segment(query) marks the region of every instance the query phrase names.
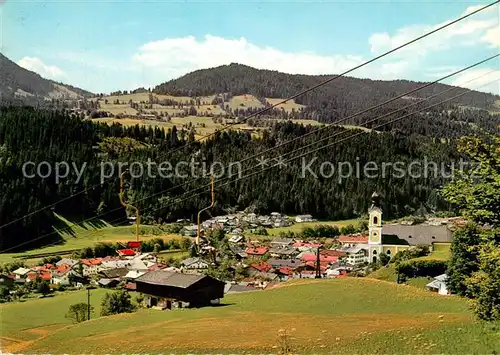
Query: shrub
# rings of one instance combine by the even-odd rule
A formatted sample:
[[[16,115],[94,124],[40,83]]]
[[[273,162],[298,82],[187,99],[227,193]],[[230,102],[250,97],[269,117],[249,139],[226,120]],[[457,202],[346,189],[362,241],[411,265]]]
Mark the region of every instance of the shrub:
[[[88,305],[85,303],[79,303],[71,305],[70,306],[68,312],[65,317],[72,319],[74,323],[79,323],[88,320]],[[90,305],[90,312],[93,313],[94,308]]]
[[[112,293],[106,293],[102,300],[101,305],[101,316],[106,316],[114,314],[124,313],[128,313],[133,312],[135,308],[131,301],[131,296],[125,291],[120,291]]]
[[[398,278],[398,283],[409,278],[422,277],[428,277],[426,276],[434,277],[442,274],[446,272],[447,265],[446,261],[438,260],[411,260],[396,264],[396,271]]]
[[[44,280],[45,281],[38,282],[36,290],[37,292],[42,294],[44,296],[50,293],[51,291],[50,287],[48,282]]]

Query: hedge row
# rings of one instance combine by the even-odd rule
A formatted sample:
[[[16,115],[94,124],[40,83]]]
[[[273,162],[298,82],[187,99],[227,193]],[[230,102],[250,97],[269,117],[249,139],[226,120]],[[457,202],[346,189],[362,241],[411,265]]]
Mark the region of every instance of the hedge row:
[[[395,267],[399,282],[400,281],[405,280],[409,278],[422,277],[435,277],[442,274],[446,272],[447,266],[447,262],[440,260],[411,260],[397,263]]]

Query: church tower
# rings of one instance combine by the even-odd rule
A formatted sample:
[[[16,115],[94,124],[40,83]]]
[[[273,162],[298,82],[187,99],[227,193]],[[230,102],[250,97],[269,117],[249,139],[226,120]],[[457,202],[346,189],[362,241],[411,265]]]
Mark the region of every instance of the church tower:
[[[378,255],[382,252],[382,212],[380,200],[381,200],[380,196],[375,192],[371,195],[372,204],[368,211],[369,217],[369,225],[368,223],[369,234],[368,243],[370,247],[370,262],[374,262],[378,259]]]

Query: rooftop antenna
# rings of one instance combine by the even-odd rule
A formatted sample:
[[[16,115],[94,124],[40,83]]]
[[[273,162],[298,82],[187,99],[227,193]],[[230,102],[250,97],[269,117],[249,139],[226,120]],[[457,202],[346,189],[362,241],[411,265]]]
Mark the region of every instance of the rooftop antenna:
[[[198,212],[197,225],[197,231],[196,244],[198,247],[200,243],[201,225],[201,213],[214,207],[215,201],[214,181],[213,175],[211,173],[211,196],[212,200],[211,205],[203,209]]]
[[[134,210],[135,210],[136,216],[136,242],[139,242],[139,234],[140,218],[139,209],[136,207],[132,205],[125,202],[123,198],[124,196],[123,185],[124,187],[124,176],[128,171],[129,170],[125,170],[120,176],[120,193],[119,195],[120,199],[120,203],[126,208],[130,208]]]

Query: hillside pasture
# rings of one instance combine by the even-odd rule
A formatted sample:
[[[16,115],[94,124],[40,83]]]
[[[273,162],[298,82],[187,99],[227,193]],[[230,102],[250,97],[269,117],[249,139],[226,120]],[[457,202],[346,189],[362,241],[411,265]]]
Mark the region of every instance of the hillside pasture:
[[[308,228],[313,228],[319,225],[324,225],[337,226],[339,229],[350,224],[351,224],[356,228],[361,221],[360,219],[350,219],[352,220],[332,221],[318,221],[310,222],[296,223],[290,226],[286,227],[270,228],[267,230],[269,235],[275,236],[281,233],[291,232],[300,233],[303,229]]]
[[[102,318],[63,328],[68,322],[60,320],[63,311],[59,309],[46,319],[46,324],[56,324],[55,329],[36,338],[27,339],[20,334],[20,329],[43,328],[44,322],[40,319],[32,325],[25,323],[22,327],[15,325],[15,311],[30,303],[1,305],[8,316],[3,318],[7,329],[3,335],[11,340],[3,350],[12,352],[35,353],[122,353],[124,348],[131,353],[161,353],[165,351],[180,353],[277,353],[280,342],[279,331],[287,333],[287,343],[295,353],[355,353],[362,354],[378,352],[405,353],[490,353],[495,349],[498,331],[474,322],[469,312],[466,300],[456,297],[445,297],[411,287],[372,279],[352,278],[329,280],[299,280],[286,283],[265,291],[226,295],[223,300],[224,306],[164,312],[144,309],[132,314],[125,314]],[[55,297],[45,301],[46,308],[57,307],[47,303],[58,302]],[[66,310],[68,301],[59,307]],[[94,297],[91,304],[96,305],[98,298]]]
[[[283,108],[286,112],[299,111],[307,106],[296,103],[294,99],[290,100],[289,100],[285,103],[279,105],[275,108],[279,109]],[[274,105],[286,99],[282,98],[266,98],[266,100],[269,104]]]
[[[231,110],[232,109],[233,110],[237,108],[239,109],[254,108],[264,108],[264,106],[255,96],[247,94],[248,95],[245,95],[233,96],[229,101],[224,103],[225,105],[228,104]]]
[[[100,111],[104,111],[112,113],[114,115],[119,115],[117,114],[126,115],[135,115],[139,112],[137,110],[131,107],[128,103],[126,104],[114,104],[110,103],[106,104],[103,101],[100,105]]]
[[[60,244],[51,245],[35,249],[22,253],[4,253],[0,254],[0,263],[9,263],[19,259],[19,257],[26,257],[43,253],[59,253],[67,250],[80,249],[87,247],[91,247],[99,242],[109,242],[113,243],[120,242],[125,243],[135,239],[135,225],[113,226],[103,221],[97,221],[94,223],[87,222],[80,225],[75,225],[61,216],[58,216],[61,221],[58,226],[54,226],[55,230],[58,231],[62,239]],[[167,241],[171,239],[181,239],[182,237],[177,234],[172,234],[152,235],[152,227],[143,225],[140,230],[146,233],[140,236],[141,240],[146,240],[154,238],[161,238]],[[38,262],[39,258],[34,259],[26,259],[27,265]]]

